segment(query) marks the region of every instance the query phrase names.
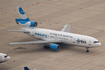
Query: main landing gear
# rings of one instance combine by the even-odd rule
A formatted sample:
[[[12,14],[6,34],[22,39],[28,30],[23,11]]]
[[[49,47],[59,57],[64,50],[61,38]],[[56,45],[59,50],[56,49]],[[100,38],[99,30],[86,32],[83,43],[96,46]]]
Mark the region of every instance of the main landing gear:
[[[44,47],[44,49],[49,49],[50,47],[49,48],[46,44]]]
[[[87,46],[86,50],[87,48],[86,52],[90,52],[89,51]]]

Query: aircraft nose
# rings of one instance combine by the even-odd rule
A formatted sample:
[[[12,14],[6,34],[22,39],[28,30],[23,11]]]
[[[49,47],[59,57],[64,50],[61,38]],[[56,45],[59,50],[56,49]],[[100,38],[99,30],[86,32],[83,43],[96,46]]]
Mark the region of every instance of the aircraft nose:
[[[8,61],[10,59],[9,55],[6,59]]]
[[[99,46],[101,46],[101,43],[99,43]]]
[[[96,47],[102,46],[101,45],[102,44],[100,42],[93,45]]]

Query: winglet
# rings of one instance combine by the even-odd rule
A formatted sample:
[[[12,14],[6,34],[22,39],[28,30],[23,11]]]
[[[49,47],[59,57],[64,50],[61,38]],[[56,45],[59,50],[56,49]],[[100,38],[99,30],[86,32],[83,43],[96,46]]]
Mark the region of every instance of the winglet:
[[[28,67],[24,67],[24,70],[29,70],[29,68]]]
[[[71,28],[70,25],[65,25],[61,31],[64,32],[69,32],[70,33],[71,32]]]

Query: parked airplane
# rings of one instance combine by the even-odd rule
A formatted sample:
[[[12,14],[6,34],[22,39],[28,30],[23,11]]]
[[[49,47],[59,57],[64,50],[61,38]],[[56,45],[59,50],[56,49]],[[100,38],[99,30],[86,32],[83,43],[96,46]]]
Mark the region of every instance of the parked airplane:
[[[0,63],[2,63],[8,61],[10,58],[7,54],[1,53],[0,54]]]
[[[9,31],[18,32],[22,32],[32,37],[37,38],[42,40],[40,41],[36,41],[22,42],[8,43],[12,45],[15,44],[32,44],[39,43],[43,43],[47,44],[43,47],[46,48],[50,48],[54,50],[59,50],[60,48],[60,43],[63,43],[75,45],[85,47],[87,49],[86,52],[89,52],[88,48],[91,48],[100,46],[101,44],[98,40],[92,37],[84,35],[77,34],[71,33],[70,25],[65,25],[63,29],[60,31],[53,30],[47,29],[36,28],[36,27],[38,23],[35,21],[30,21],[30,20],[20,6],[19,8],[18,6],[18,11],[21,19],[15,19],[16,23],[24,27],[21,28],[21,30],[7,30]]]
[[[28,67],[24,67],[24,70],[30,70]],[[36,69],[35,68],[35,70],[36,70]]]
[[[24,67],[24,70],[29,70],[29,68],[28,67]]]

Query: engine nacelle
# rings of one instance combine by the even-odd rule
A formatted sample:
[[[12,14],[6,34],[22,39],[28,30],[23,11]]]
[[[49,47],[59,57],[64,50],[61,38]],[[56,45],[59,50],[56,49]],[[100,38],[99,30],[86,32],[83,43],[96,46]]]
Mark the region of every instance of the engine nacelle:
[[[54,50],[59,50],[60,48],[61,47],[57,44],[48,44],[43,47],[45,48],[50,48]]]
[[[57,44],[48,44],[43,47],[45,48],[50,48],[54,50],[59,50],[60,48],[61,47]]]
[[[16,22],[16,23],[24,27],[35,27],[39,24],[37,22],[33,21],[20,21]]]
[[[57,44],[50,44],[50,48],[54,50],[59,50],[60,48],[61,47]]]

